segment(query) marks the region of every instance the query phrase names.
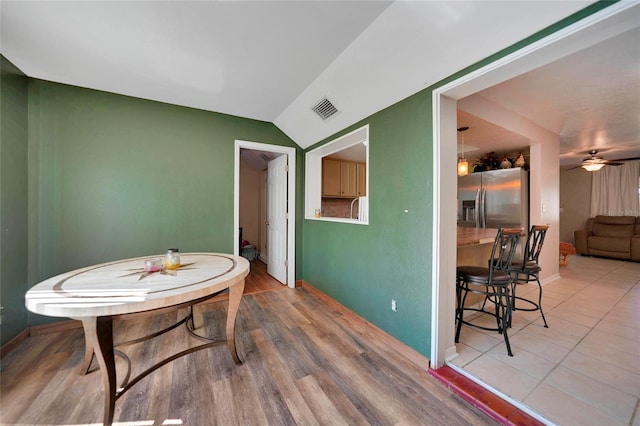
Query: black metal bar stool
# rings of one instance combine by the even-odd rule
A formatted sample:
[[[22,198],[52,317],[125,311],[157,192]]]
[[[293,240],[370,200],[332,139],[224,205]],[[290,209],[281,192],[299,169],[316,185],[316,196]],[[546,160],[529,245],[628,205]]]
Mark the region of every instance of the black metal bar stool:
[[[542,287],[539,278],[541,268],[538,262],[540,254],[549,225],[533,225],[530,229],[528,233],[523,259],[514,259],[509,270],[513,278],[511,293],[511,306],[513,311],[535,311],[539,310],[544,323],[544,327],[548,327],[542,308],[541,302],[542,298]],[[516,296],[516,289],[518,285],[525,284],[533,281],[537,282],[539,291],[537,303],[526,298]],[[518,301],[523,302],[518,305]],[[526,306],[522,308],[522,304]]]
[[[509,342],[507,330],[511,316],[511,305],[510,290],[512,283],[512,277],[509,271],[523,229],[504,229],[500,228],[496,236],[489,261],[489,267],[473,266],[457,266],[456,292],[457,298],[456,319],[457,325],[455,342],[458,343],[462,324],[490,331],[497,331],[503,335],[508,355],[513,356]],[[465,311],[483,312],[496,318],[496,328],[486,327],[464,319]],[[481,307],[464,307],[468,294],[478,294],[485,297]],[[487,310],[486,305],[488,301],[493,307],[493,311]]]

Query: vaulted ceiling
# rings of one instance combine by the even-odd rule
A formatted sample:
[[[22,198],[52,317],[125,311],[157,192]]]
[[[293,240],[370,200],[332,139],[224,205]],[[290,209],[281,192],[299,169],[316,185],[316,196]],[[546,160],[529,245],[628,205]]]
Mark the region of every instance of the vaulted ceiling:
[[[272,122],[303,148],[307,147],[380,110],[586,7],[591,1],[501,1],[489,2],[467,1],[164,1],[72,2],[68,1],[3,1],[0,5],[1,22],[0,45],[2,54],[30,77]],[[583,151],[594,147],[618,156],[616,149],[625,146],[625,155],[640,149],[638,136],[640,39],[638,29],[477,94],[502,105],[560,135],[563,158],[579,159]],[[338,113],[324,121],[311,108],[326,96],[338,108]]]

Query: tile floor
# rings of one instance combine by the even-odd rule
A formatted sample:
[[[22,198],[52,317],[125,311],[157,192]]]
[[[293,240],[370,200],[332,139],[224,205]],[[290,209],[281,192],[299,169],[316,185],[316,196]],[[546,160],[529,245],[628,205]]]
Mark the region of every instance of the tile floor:
[[[560,279],[543,286],[543,307],[549,328],[544,328],[539,312],[515,311],[509,336],[514,356],[508,358],[502,336],[496,333],[463,326],[457,350],[460,356],[450,362],[514,401],[521,402],[551,424],[566,425],[640,425],[640,263],[576,256],[571,256],[568,266],[560,268]],[[518,286],[518,295],[536,297],[537,283]],[[476,318],[480,322],[491,319],[487,318]]]

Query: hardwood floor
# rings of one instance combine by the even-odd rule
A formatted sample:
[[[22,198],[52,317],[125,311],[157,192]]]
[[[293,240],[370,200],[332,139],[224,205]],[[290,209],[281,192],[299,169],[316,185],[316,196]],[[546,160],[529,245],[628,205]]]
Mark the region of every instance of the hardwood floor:
[[[236,367],[224,345],[193,353],[169,363],[142,380],[116,401],[115,425],[245,425],[344,424],[479,425],[496,423],[429,376],[424,365],[416,364],[417,357],[405,356],[412,351],[308,285],[293,289],[277,284],[254,262],[247,285],[253,280],[255,285],[243,298],[237,320],[236,341],[243,364]],[[96,371],[82,377],[78,372],[84,349],[82,329],[31,336],[2,361],[0,392],[0,422],[4,425],[56,425],[101,424],[103,406],[102,380]],[[198,343],[180,328],[154,339],[125,348],[132,362],[134,375],[158,360]],[[124,340],[163,328],[185,313],[181,312],[118,322],[114,326],[115,340]],[[225,299],[201,307],[207,325],[199,331],[210,336],[224,336]],[[120,373],[127,367],[120,359],[117,366]],[[267,292],[266,287],[279,290]]]
[[[272,277],[267,272],[267,265],[259,260],[251,262],[251,269],[250,274],[246,277],[244,294],[250,294],[265,291],[282,289],[287,287]]]

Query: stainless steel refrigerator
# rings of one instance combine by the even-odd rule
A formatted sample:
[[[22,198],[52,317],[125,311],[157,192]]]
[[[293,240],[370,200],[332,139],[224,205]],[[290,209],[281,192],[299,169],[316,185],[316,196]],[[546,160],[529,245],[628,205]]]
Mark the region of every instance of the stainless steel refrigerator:
[[[529,219],[529,191],[528,172],[520,168],[512,168],[480,172],[458,177],[458,225],[462,227],[492,228],[521,227],[527,230]]]

